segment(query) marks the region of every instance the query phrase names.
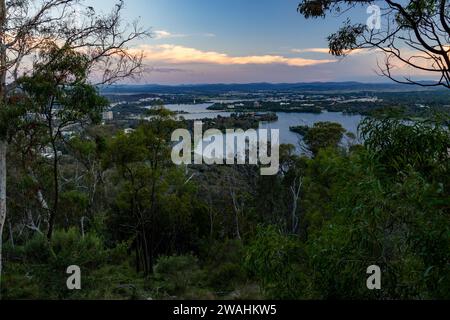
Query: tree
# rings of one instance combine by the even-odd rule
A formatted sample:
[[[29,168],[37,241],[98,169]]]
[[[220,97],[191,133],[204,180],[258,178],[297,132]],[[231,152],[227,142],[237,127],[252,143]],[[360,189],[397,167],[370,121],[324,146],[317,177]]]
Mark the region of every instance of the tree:
[[[287,236],[282,234],[273,226],[267,227],[259,227],[255,239],[250,243],[245,260],[245,266],[248,271],[259,279],[266,295],[273,299],[300,299],[305,297],[307,289],[309,285],[305,270],[304,262],[306,259],[306,254],[302,245],[295,236]]]
[[[437,171],[448,167],[449,163],[450,137],[449,131],[441,121],[433,121],[429,120],[423,121],[417,121],[413,123],[406,123],[400,118],[394,118],[390,116],[365,118],[360,125],[360,130],[362,138],[364,139],[366,148],[373,152],[389,171],[389,173],[394,173],[400,171],[406,171],[410,168],[413,168],[425,176],[430,177],[434,177]]]
[[[310,152],[316,157],[320,150],[327,148],[337,148],[342,140],[346,131],[341,124],[337,123],[325,122],[319,122],[315,123],[313,127],[308,129],[304,137],[304,141],[306,144]]]
[[[193,211],[192,204],[194,200],[191,183],[184,171],[176,167],[171,160],[171,134],[179,125],[172,112],[162,108],[157,108],[150,111],[151,119],[139,125],[135,131],[129,134],[121,133],[114,138],[111,144],[109,152],[110,166],[115,169],[117,174],[116,181],[118,191],[111,212],[111,220],[113,232],[119,240],[132,241],[136,256],[136,266],[138,271],[142,270],[145,276],[152,274],[156,258],[161,253],[169,254],[181,247],[188,245],[189,241],[178,240],[178,238],[191,237],[194,231],[189,229],[190,221],[190,216]]]
[[[43,146],[50,145],[52,154],[51,162],[53,177],[53,203],[48,220],[47,239],[52,239],[55,222],[59,207],[60,190],[59,163],[60,156],[58,146],[64,143],[63,131],[85,122],[99,122],[102,109],[107,105],[107,100],[99,95],[96,88],[87,82],[89,57],[66,47],[60,48],[51,42],[48,48],[42,48],[41,61],[33,66],[33,74],[18,79],[18,87],[24,91],[24,102],[27,106],[27,113],[33,115],[31,122],[35,123],[35,127],[44,127],[45,135],[41,136]]]
[[[381,1],[369,0],[303,0],[299,5],[298,10],[305,18],[325,18],[328,14],[345,12],[357,6],[364,6],[377,5],[382,7],[372,7],[375,19],[383,23],[378,26],[371,22],[367,24],[353,23],[348,19],[338,31],[328,37],[330,52],[337,56],[343,56],[356,49],[375,49],[384,53],[385,57],[384,63],[379,65],[380,73],[398,83],[426,86],[442,86],[450,88],[450,31],[449,0],[411,0],[405,1],[385,0]],[[399,65],[403,65],[423,74],[433,76],[434,82],[421,82],[409,76],[403,77],[394,74]]]
[[[67,143],[68,152],[73,156],[76,161],[76,174],[78,174],[78,168],[81,167],[80,179],[74,178],[80,182],[75,184],[75,189],[82,189],[86,190],[86,197],[88,201],[87,205],[87,209],[85,213],[89,219],[94,218],[95,213],[102,212],[108,204],[107,193],[105,182],[105,175],[107,168],[103,165],[105,157],[107,153],[107,137],[102,126],[91,126],[78,135],[72,137]]]
[[[303,182],[304,160],[300,156],[295,154],[295,146],[282,144],[280,147],[280,171],[278,175],[272,176],[262,176],[258,177],[256,190],[257,192],[254,196],[256,210],[264,225],[276,225],[283,234],[290,235],[298,235],[301,224],[301,198]]]
[[[449,285],[447,252],[450,244],[448,236],[448,188],[449,184],[448,129],[435,123],[410,123],[394,118],[369,118],[361,124],[360,130],[364,138],[364,148],[355,149],[348,153],[337,153],[330,149],[309,160],[304,180],[303,208],[307,225],[307,242],[310,266],[314,272],[312,283],[319,298],[358,299],[426,299],[441,298],[448,295]],[[377,292],[367,290],[365,279],[359,275],[365,274],[367,267],[375,264],[383,269],[383,290]]]
[[[17,85],[16,81],[26,70],[35,54],[50,42],[57,43],[62,47],[84,52],[89,57],[88,66],[89,74],[94,74],[98,83],[110,83],[139,72],[142,65],[142,53],[132,54],[126,47],[134,40],[149,36],[149,32],[140,28],[139,23],[135,22],[130,25],[122,25],[121,16],[124,6],[124,1],[120,0],[108,14],[98,14],[91,6],[85,6],[83,0],[36,0],[30,1],[0,0],[0,113],[3,119],[0,130],[0,276],[1,274],[1,241],[6,218],[6,158],[9,129],[6,125],[11,121],[5,121],[4,114],[9,114],[8,97]]]

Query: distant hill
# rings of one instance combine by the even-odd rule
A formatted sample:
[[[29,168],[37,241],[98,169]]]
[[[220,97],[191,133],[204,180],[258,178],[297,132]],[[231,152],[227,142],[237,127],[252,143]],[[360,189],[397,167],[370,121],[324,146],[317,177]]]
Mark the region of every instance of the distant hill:
[[[105,86],[101,88],[101,92],[105,94],[146,93],[174,93],[197,94],[201,93],[214,94],[218,94],[230,92],[253,92],[262,91],[266,92],[275,91],[279,92],[286,91],[308,92],[313,93],[338,92],[385,91],[404,91],[443,90],[447,89],[433,87],[423,88],[425,87],[405,85],[393,83],[371,83],[349,82],[315,82],[311,83],[282,83],[278,84],[264,83],[234,84],[214,84],[186,85],[170,86],[149,84],[147,85],[121,85]]]

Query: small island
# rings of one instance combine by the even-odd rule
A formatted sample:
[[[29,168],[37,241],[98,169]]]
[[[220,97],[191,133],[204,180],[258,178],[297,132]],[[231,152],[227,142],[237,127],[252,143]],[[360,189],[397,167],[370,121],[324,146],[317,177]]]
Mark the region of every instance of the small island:
[[[241,130],[255,129],[259,128],[260,122],[273,122],[278,120],[278,116],[274,113],[265,113],[261,114],[257,113],[233,113],[228,117],[223,117],[219,115],[217,118],[211,119],[206,118],[201,120],[203,123],[203,129],[206,130],[213,129],[217,129],[223,132],[228,129],[243,129]],[[189,128],[193,128],[194,122],[199,120],[188,120],[187,122]]]
[[[303,126],[299,125],[300,126],[292,126],[290,127],[290,131],[298,134],[302,136],[305,136],[308,132],[310,129],[311,128],[307,126]]]
[[[287,101],[252,101],[230,102],[231,103],[224,102],[216,103],[209,107],[208,110],[219,111],[251,112],[279,112],[296,113],[300,112],[305,113],[314,113],[319,114],[323,111],[322,107],[318,107],[315,103],[308,103],[300,101]]]

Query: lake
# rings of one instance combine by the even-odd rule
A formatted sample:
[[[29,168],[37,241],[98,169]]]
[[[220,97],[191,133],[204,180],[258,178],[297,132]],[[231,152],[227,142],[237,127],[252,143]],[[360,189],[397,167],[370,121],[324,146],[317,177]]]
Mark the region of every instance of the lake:
[[[280,129],[280,142],[283,144],[291,144],[295,146],[299,149],[299,145],[301,138],[298,134],[291,132],[289,128],[292,126],[305,125],[311,126],[318,122],[333,122],[340,123],[347,131],[357,134],[358,126],[363,117],[359,115],[347,115],[342,113],[330,112],[324,112],[320,114],[306,113],[291,113],[277,112],[278,117],[278,121],[267,123],[260,123],[260,129]],[[226,117],[230,116],[231,112],[221,112],[206,110],[213,104],[207,103],[208,104],[184,105],[166,105],[165,107],[172,111],[180,111],[189,113],[187,114],[182,114],[181,116],[188,120],[197,120],[206,118],[213,119],[219,116]]]

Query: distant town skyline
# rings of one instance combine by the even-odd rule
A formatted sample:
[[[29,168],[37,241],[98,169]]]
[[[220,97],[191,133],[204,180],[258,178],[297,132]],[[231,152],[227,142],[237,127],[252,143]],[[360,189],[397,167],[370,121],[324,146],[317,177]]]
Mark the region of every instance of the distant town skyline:
[[[168,85],[220,83],[252,83],[261,82],[278,83],[348,81],[371,82],[387,82],[388,79],[376,75],[377,61],[383,57],[372,51],[357,51],[343,59],[334,57],[328,53],[327,36],[338,29],[341,24],[349,17],[354,21],[364,23],[369,16],[364,7],[358,8],[340,17],[306,20],[296,11],[299,0],[228,0],[224,1],[214,0],[125,0],[126,6],[124,20],[129,22],[139,17],[144,27],[152,28],[153,38],[134,44],[134,50],[142,50],[145,54],[145,73],[136,82]],[[112,0],[88,0],[98,10],[107,11],[111,9]]]

